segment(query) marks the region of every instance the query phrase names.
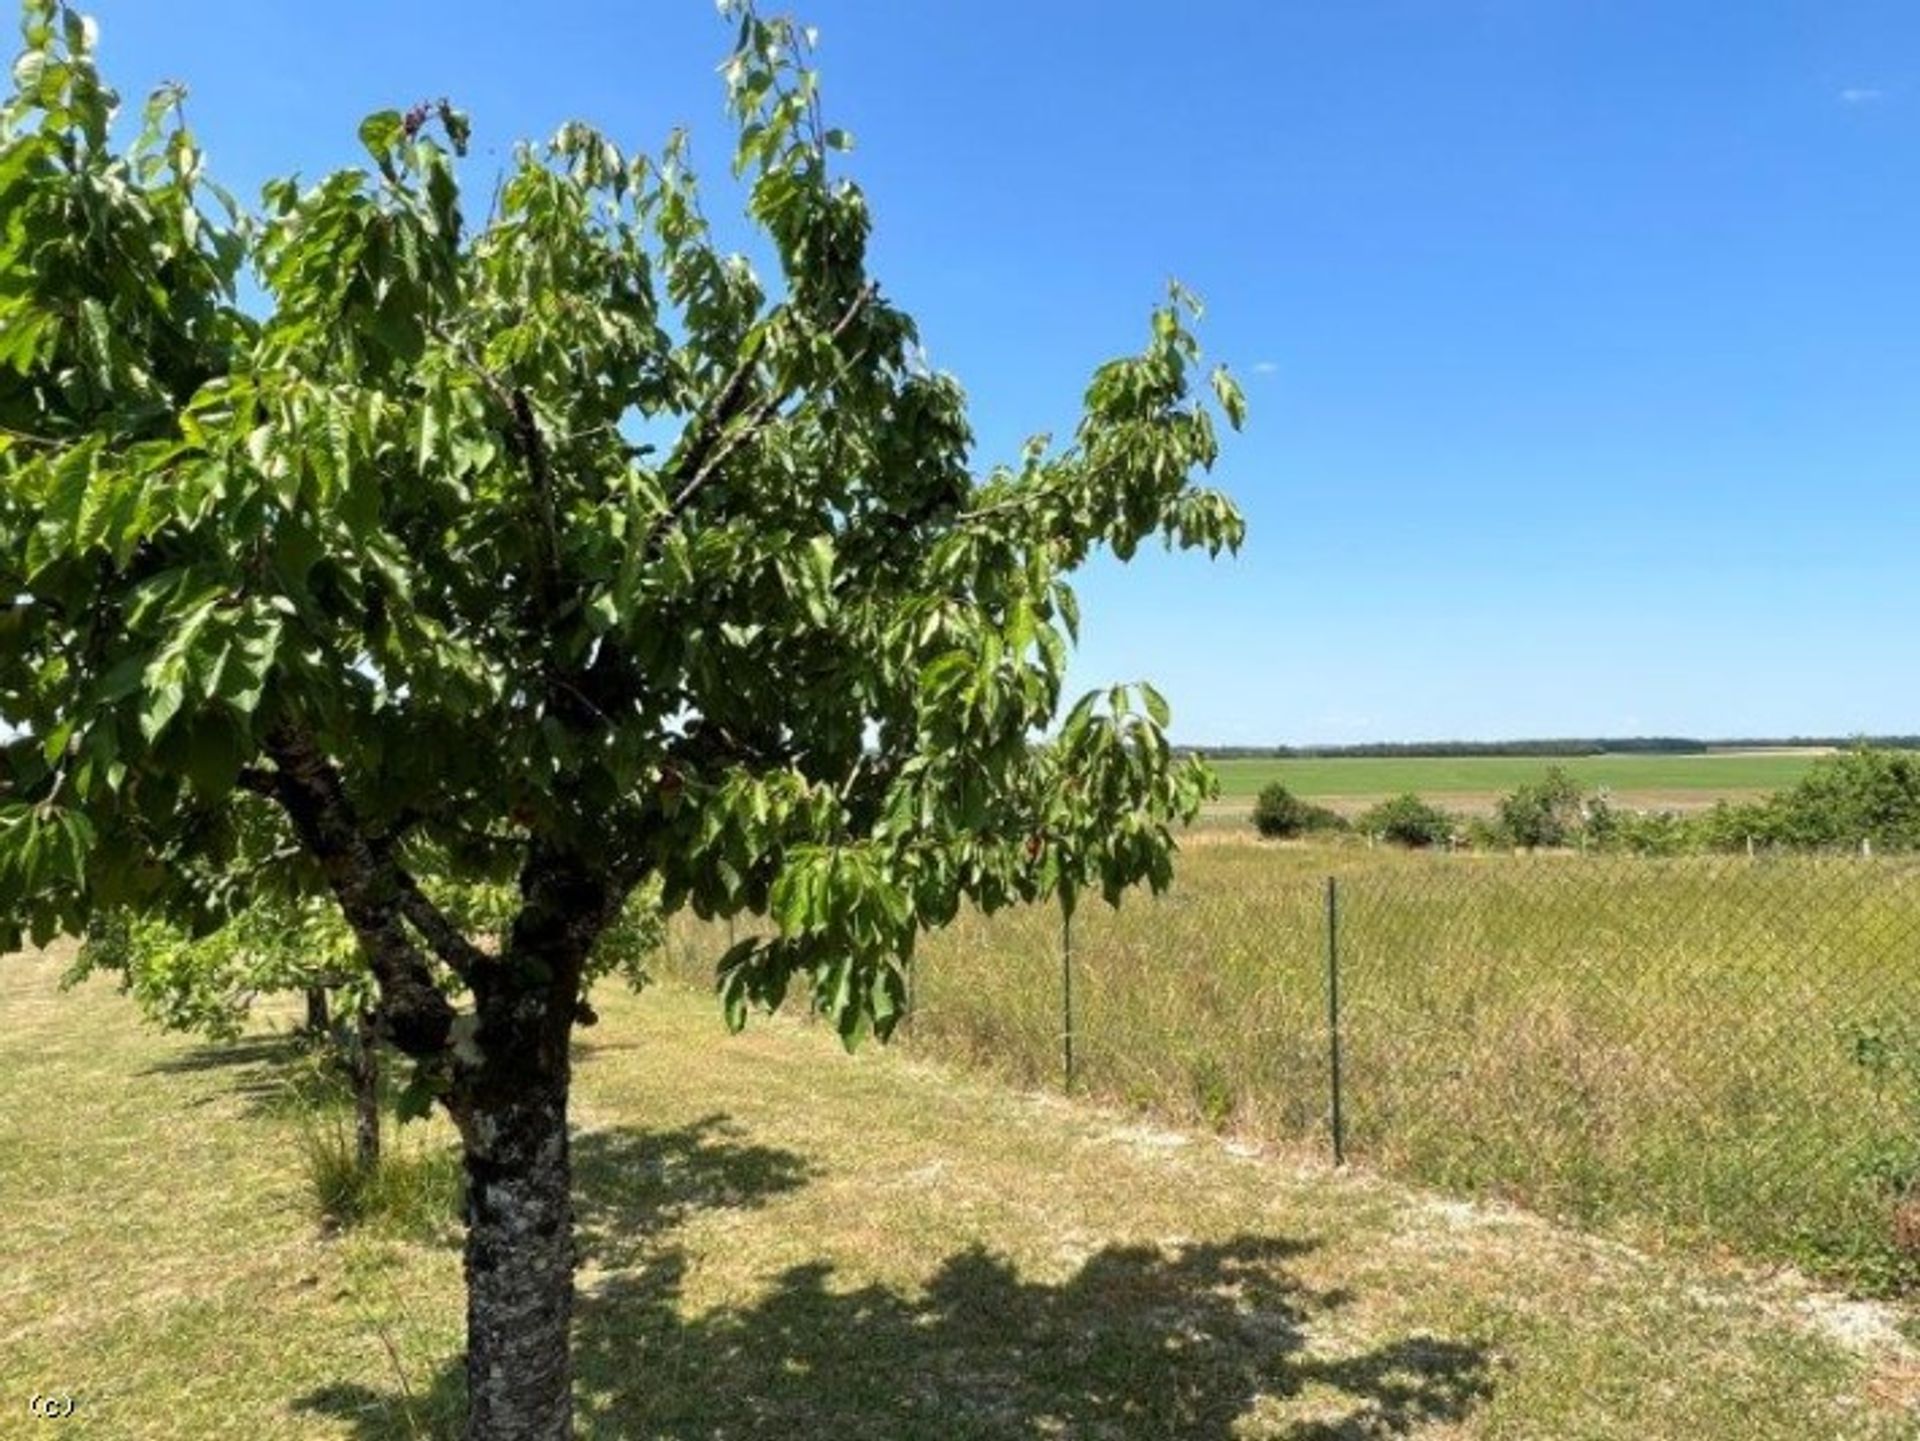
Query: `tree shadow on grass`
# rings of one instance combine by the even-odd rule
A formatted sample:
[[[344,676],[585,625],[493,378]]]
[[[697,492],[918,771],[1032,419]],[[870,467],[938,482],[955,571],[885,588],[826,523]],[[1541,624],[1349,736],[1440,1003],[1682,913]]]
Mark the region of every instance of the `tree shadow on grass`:
[[[572,1136],[577,1247],[580,1263],[604,1271],[619,1271],[645,1264],[665,1235],[701,1211],[748,1211],[807,1184],[814,1173],[798,1153],[743,1140],[744,1130],[725,1115],[717,1113],[672,1130],[596,1129]]]
[[[178,1054],[156,1061],[138,1074],[145,1076],[189,1074],[235,1068],[268,1069],[286,1064],[298,1056],[305,1044],[301,1037],[287,1032],[243,1036],[234,1040],[200,1044]]]
[[[693,1258],[672,1232],[699,1210],[755,1208],[805,1183],[810,1173],[800,1156],[740,1141],[720,1116],[672,1132],[590,1132],[575,1143],[582,1251],[599,1275],[582,1285],[574,1342],[580,1436],[596,1441],[844,1436],[896,1441],[1026,1441],[1037,1437],[1324,1441],[1408,1436],[1464,1418],[1492,1392],[1488,1360],[1480,1346],[1416,1333],[1361,1352],[1312,1343],[1314,1330],[1352,1303],[1346,1291],[1314,1291],[1289,1269],[1317,1243],[1262,1235],[1173,1247],[1107,1246],[1062,1281],[1025,1280],[1009,1262],[978,1246],[932,1260],[919,1286],[839,1285],[830,1265],[805,1263],[782,1271],[756,1299],[687,1312],[682,1303]],[[463,1383],[456,1364],[409,1398],[345,1384],[302,1398],[301,1408],[351,1421],[358,1441],[457,1435]]]
[[[1425,1425],[1461,1420],[1490,1390],[1485,1358],[1477,1347],[1420,1335],[1350,1357],[1307,1355],[1310,1324],[1349,1299],[1305,1288],[1286,1267],[1312,1245],[1280,1238],[1246,1236],[1177,1248],[1113,1246],[1098,1252],[1063,1282],[1029,1281],[982,1247],[947,1256],[915,1292],[875,1284],[836,1289],[831,1267],[792,1267],[756,1302],[685,1317],[677,1304],[686,1258],[671,1249],[637,1274],[613,1278],[583,1302],[577,1361],[583,1435],[602,1438],[643,1435],[706,1441],[745,1436],[864,1436],[952,1441],[1001,1441],[1048,1436],[1092,1438],[1176,1437],[1207,1441],[1249,1436],[1325,1441],[1412,1435]],[[1284,1415],[1285,1403],[1306,1396],[1313,1419]]]
[[[313,1042],[292,1032],[245,1036],[231,1041],[206,1043],[154,1063],[138,1073],[143,1076],[187,1076],[220,1072],[231,1072],[229,1083],[219,1091],[210,1091],[180,1103],[197,1108],[215,1104],[227,1095],[237,1097],[243,1104],[243,1115],[271,1115],[309,1103],[323,1103],[348,1097],[345,1082],[330,1083],[323,1068],[313,1064]]]
[[[251,1119],[350,1112],[354,1102],[353,1083],[338,1049],[301,1031],[279,1031],[200,1045],[147,1067],[141,1075],[186,1075],[227,1071],[226,1084],[182,1103],[201,1108],[231,1097],[241,1103],[240,1114]],[[380,1051],[380,1090],[383,1116],[392,1123],[410,1071],[407,1061],[389,1048]]]

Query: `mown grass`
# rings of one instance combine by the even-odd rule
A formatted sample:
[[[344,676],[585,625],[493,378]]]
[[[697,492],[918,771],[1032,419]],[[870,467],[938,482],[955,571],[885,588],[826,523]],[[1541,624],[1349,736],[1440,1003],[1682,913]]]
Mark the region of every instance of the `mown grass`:
[[[1558,758],[1519,756],[1294,758],[1230,758],[1211,762],[1221,780],[1222,799],[1250,801],[1262,787],[1276,780],[1308,798],[1385,796],[1411,791],[1432,797],[1503,792],[1536,780],[1551,766],[1559,766],[1588,788],[1603,786],[1617,792],[1699,792],[1705,796],[1778,790],[1795,783],[1809,771],[1818,757],[1803,752],[1683,755],[1614,755]]]
[[[1161,1437],[1309,1441],[1390,1437],[1626,1441],[1887,1441],[1912,1434],[1920,1361],[1879,1312],[1845,1309],[1801,1289],[1757,1288],[1690,1262],[1656,1262],[1510,1212],[1446,1205],[1364,1173],[1337,1174],[1029,1093],[895,1052],[844,1057],[824,1032],[777,1020],[725,1040],[712,998],[665,985],[639,998],[608,988],[599,1025],[578,1044],[575,1149],[583,1261],[576,1338],[582,1435],[602,1441],[839,1436],[935,1441]],[[140,1029],[127,1003],[97,983],[57,996],[58,960],[8,957],[0,968],[0,1401],[18,1415],[34,1391],[75,1396],[71,1434],[131,1441],[309,1438],[403,1441],[457,1435],[462,1297],[456,1247],[376,1228],[321,1229],[299,1155],[300,1114],[281,1103],[288,1050],[270,1037],[209,1049]],[[449,1142],[438,1122],[417,1143]]]
[[[1855,1057],[1857,1038],[1920,1016],[1920,866],[1903,861],[1450,856],[1215,843],[1190,847],[1167,896],[1082,906],[1073,928],[1076,1082],[1088,1095],[1255,1136],[1326,1144],[1330,1119],[1326,877],[1339,877],[1344,1119],[1350,1157],[1455,1192],[1502,1197],[1648,1245],[1683,1244],[1793,1261],[1872,1293],[1896,1292],[1920,1282],[1914,1196],[1904,1200],[1888,1178],[1920,1171],[1920,1098],[1885,1088]],[[915,1049],[987,1067],[1024,1085],[1062,1082],[1061,917],[1052,909],[966,917],[924,944],[916,970]],[[719,941],[681,924],[680,973],[697,978]]]

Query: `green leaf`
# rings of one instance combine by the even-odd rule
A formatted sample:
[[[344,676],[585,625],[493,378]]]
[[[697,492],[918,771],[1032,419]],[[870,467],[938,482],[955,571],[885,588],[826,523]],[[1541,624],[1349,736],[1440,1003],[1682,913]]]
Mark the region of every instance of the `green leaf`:
[[[245,737],[234,723],[215,711],[198,718],[187,739],[184,770],[195,790],[207,801],[219,801],[230,792],[241,767],[247,761],[249,748]]]
[[[258,708],[278,653],[283,626],[279,616],[256,612],[249,615],[236,627],[224,649],[211,697],[221,699],[237,714],[248,715]]]
[[[1147,714],[1155,725],[1163,729],[1171,723],[1171,709],[1163,695],[1149,683],[1141,682],[1139,688]]]
[[[139,690],[149,658],[145,653],[137,652],[123,657],[105,670],[93,686],[91,701],[98,705],[112,705]]]
[[[736,1033],[743,1029],[747,1018],[749,963],[761,943],[758,938],[751,937],[737,942],[723,954],[716,966],[717,987],[721,997],[725,1022],[729,1030]]]
[[[404,139],[404,118],[399,111],[389,109],[373,113],[364,118],[358,129],[358,136],[368,153],[385,169],[390,163],[391,154]]]
[[[22,53],[16,60],[11,72],[14,85],[17,91],[24,95],[33,93],[38,87],[50,58],[42,51],[30,49]]]
[[[139,716],[139,726],[141,733],[149,743],[155,740],[179,712],[184,698],[184,680],[177,672],[170,672],[156,677],[150,674]]]
[[[74,720],[70,717],[53,728],[47,735],[42,744],[42,755],[49,766],[55,765],[66,752],[74,731]]]
[[[1077,596],[1071,587],[1062,581],[1056,585],[1054,595],[1056,605],[1065,624],[1069,640],[1077,644],[1080,630],[1080,612]]]
[[[422,402],[419,409],[416,458],[416,468],[423,474],[431,474],[440,458],[439,454],[442,436],[441,417],[430,399]]]
[[[1243,428],[1246,417],[1246,404],[1243,391],[1224,366],[1219,366],[1212,372],[1211,381],[1213,390],[1233,429],[1237,431]]]
[[[62,17],[64,37],[70,53],[77,57],[86,55],[93,51],[97,43],[97,23],[90,17],[71,9],[63,11]]]
[[[1089,691],[1076,703],[1061,726],[1060,735],[1063,742],[1068,743],[1078,740],[1090,723],[1099,698],[1099,691]]]

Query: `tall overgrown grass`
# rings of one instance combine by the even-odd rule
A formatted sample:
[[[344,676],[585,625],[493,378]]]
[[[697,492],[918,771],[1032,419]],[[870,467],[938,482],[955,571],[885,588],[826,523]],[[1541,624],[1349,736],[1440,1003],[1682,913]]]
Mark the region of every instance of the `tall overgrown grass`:
[[[464,1176],[460,1151],[449,1126],[438,1117],[402,1124],[395,1121],[395,1096],[390,1082],[383,1086],[380,1150],[374,1165],[364,1165],[358,1152],[352,1089],[334,1056],[317,1047],[286,1065],[272,1109],[291,1120],[315,1218],[329,1228],[364,1227],[424,1242],[448,1241],[459,1225],[464,1203]]]
[[[1824,859],[1429,856],[1207,843],[1188,850],[1167,896],[1082,906],[1073,923],[1076,1079],[1083,1092],[1181,1120],[1324,1145],[1329,1113],[1326,876],[1339,880],[1343,1069],[1349,1156],[1450,1190],[1503,1197],[1643,1242],[1730,1248],[1755,1257],[1789,1259],[1871,1291],[1920,1284],[1913,1239],[1915,1099],[1861,1060],[1862,1042],[1920,1015],[1920,864]],[[922,945],[909,1045],[1032,1084],[1058,1083],[1062,1052],[1060,914],[1049,908],[963,918]],[[668,970],[706,984],[725,929],[680,922],[669,943]]]
[[[441,1137],[413,1135],[411,1127],[388,1130],[378,1161],[368,1168],[359,1162],[351,1116],[318,1112],[303,1119],[300,1134],[300,1155],[319,1219],[331,1226],[369,1226],[422,1241],[441,1241],[460,1223],[464,1182],[460,1153]]]

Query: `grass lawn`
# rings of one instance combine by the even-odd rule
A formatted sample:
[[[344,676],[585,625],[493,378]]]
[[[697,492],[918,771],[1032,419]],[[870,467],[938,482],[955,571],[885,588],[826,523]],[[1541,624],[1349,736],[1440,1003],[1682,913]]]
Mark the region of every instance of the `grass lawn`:
[[[1376,757],[1218,760],[1211,763],[1221,778],[1221,804],[1249,805],[1262,787],[1278,779],[1304,798],[1343,803],[1341,809],[1355,809],[1360,802],[1411,791],[1469,809],[1488,809],[1496,796],[1538,779],[1555,764],[1589,787],[1607,786],[1623,803],[1675,809],[1703,805],[1723,797],[1751,796],[1787,787],[1806,774],[1818,757],[1804,752],[1675,755],[1626,755],[1561,758],[1533,757]]]
[[[601,1024],[580,1041],[576,1149],[583,1244],[577,1346],[583,1434],[596,1438],[1279,1438],[1344,1441],[1366,1438],[1893,1438],[1914,1436],[1920,1360],[1883,1308],[1842,1305],[1793,1284],[1642,1255],[1502,1210],[1484,1210],[1187,1133],[1146,1130],[1113,1113],[1028,1094],[894,1053],[842,1057],[822,1033],[779,1020],[723,1040],[712,999],[668,986],[637,999],[608,989]],[[461,1290],[454,1236],[360,1230],[328,1237],[316,1223],[271,1036],[213,1050],[145,1031],[108,987],[56,995],[57,958],[12,957],[0,967],[0,1406],[22,1416],[34,1391],[74,1395],[73,1424],[7,1425],[0,1432],[136,1439],[442,1436],[456,1409]],[[409,1149],[448,1143],[438,1126],[410,1136]]]

